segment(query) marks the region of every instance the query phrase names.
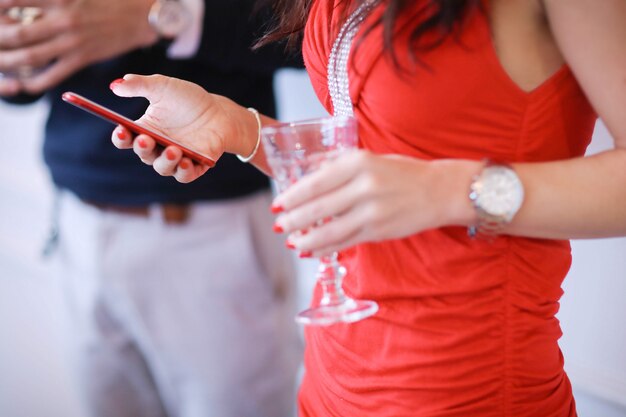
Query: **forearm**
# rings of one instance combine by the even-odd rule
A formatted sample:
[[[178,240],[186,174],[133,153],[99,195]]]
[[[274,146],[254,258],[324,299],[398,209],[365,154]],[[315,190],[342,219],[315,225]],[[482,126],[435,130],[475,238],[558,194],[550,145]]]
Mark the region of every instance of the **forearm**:
[[[524,186],[525,194],[524,203],[511,223],[505,227],[502,233],[528,237],[557,239],[614,237],[626,235],[626,149],[616,149],[592,156],[561,161],[541,163],[521,163],[513,165]],[[470,183],[477,170],[476,165],[465,161],[459,162],[449,161],[458,173],[457,179],[449,181],[450,192],[455,194],[452,205],[448,212],[447,224],[460,224],[467,226],[476,223],[476,214],[468,197]]]
[[[592,238],[609,237],[626,235],[626,149],[617,149],[592,156],[565,161],[539,164],[519,164],[516,168],[525,186],[526,194],[524,205],[506,232],[512,234],[546,238]]]

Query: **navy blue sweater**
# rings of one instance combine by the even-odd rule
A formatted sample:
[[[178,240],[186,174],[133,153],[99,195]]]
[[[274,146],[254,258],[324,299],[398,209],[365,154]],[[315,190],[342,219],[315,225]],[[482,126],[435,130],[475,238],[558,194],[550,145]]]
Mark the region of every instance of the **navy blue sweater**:
[[[280,66],[302,66],[300,57],[286,57],[280,46],[264,48],[254,52],[249,48],[263,24],[262,14],[254,20],[249,19],[252,2],[247,0],[206,1],[204,30],[201,45],[195,57],[187,60],[168,60],[162,45],[135,51],[106,62],[91,66],[74,75],[46,93],[51,106],[46,126],[43,152],[53,180],[57,186],[75,193],[80,198],[105,204],[128,205],[142,205],[161,202],[177,203],[238,197],[268,187],[268,179],[251,165],[241,163],[232,155],[225,154],[213,169],[199,179],[189,184],[181,184],[171,177],[162,177],[140,161],[132,151],[116,149],[110,142],[113,125],[69,105],[61,100],[62,91],[73,91],[100,103],[132,119],[140,118],[147,106],[146,99],[125,99],[116,97],[108,88],[109,83],[127,73],[148,74],[158,73],[192,81],[200,85],[210,92],[226,96],[244,106],[254,107],[264,114],[273,116],[275,112],[273,93],[273,71]]]

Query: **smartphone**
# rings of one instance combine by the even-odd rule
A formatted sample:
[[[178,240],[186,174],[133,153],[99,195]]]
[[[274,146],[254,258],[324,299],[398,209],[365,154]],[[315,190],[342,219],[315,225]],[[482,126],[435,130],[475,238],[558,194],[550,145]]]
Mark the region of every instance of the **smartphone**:
[[[153,138],[159,145],[166,146],[174,145],[182,150],[183,155],[199,163],[204,164],[210,167],[214,166],[216,162],[212,159],[164,135],[146,127],[139,125],[133,121],[107,108],[73,92],[66,92],[61,95],[64,101],[114,124],[121,125],[130,131],[136,134],[145,134]]]

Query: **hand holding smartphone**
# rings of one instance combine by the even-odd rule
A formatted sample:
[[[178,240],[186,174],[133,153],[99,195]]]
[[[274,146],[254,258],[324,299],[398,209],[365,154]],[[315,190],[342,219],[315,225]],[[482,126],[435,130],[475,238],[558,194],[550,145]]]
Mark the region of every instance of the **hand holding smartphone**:
[[[140,125],[129,119],[107,108],[73,92],[65,92],[62,96],[63,100],[79,108],[97,116],[116,125],[121,125],[130,131],[136,134],[145,134],[151,137],[160,145],[165,147],[170,145],[178,147],[182,150],[183,155],[198,163],[213,167],[216,162],[212,159],[164,135],[153,130]]]

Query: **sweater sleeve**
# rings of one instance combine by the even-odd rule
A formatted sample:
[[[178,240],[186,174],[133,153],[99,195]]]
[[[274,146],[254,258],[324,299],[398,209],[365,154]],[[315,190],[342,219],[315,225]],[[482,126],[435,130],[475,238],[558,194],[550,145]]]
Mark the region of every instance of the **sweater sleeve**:
[[[268,45],[252,51],[252,46],[267,28],[273,12],[267,8],[254,12],[255,0],[215,0],[205,2],[203,34],[196,58],[209,63],[212,67],[226,72],[271,73],[280,67],[288,67],[303,68],[303,63],[300,51],[287,53],[283,44]]]

